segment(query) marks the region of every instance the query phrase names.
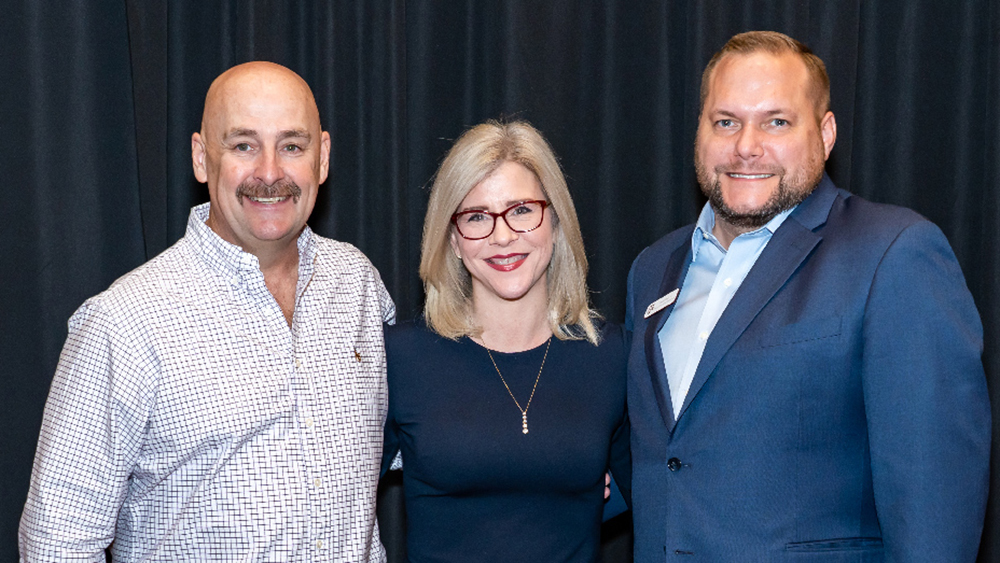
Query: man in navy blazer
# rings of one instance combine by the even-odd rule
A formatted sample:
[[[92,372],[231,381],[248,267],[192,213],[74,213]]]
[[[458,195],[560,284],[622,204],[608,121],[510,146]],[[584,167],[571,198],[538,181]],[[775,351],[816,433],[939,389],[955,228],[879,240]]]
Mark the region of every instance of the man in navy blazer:
[[[982,325],[954,254],[939,228],[909,209],[872,203],[835,187],[823,170],[836,138],[836,122],[829,108],[829,81],[822,61],[796,40],[770,31],[736,35],[710,62],[704,73],[695,162],[699,183],[709,200],[695,225],[676,230],[641,252],[629,273],[626,324],[632,331],[628,398],[632,432],[635,561],[762,562],[970,562],[976,559],[986,503],[990,439],[990,413],[982,363]]]

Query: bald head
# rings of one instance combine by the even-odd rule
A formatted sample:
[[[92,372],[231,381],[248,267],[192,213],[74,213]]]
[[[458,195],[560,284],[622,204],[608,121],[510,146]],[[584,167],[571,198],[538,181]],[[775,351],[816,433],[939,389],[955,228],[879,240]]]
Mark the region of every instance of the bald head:
[[[207,93],[200,131],[192,135],[192,156],[195,176],[201,182],[207,183],[211,202],[207,224],[223,238],[260,257],[271,249],[295,254],[294,243],[312,210],[319,185],[327,179],[331,137],[321,130],[318,108],[310,88],[300,76],[285,67],[270,62],[250,62],[228,69],[213,82]]]
[[[254,104],[267,103],[272,104],[276,102],[285,105],[299,107],[318,134],[320,128],[319,113],[311,90],[308,85],[298,74],[283,66],[271,62],[255,61],[235,66],[226,71],[214,80],[207,93],[202,119],[201,130],[202,134],[220,133],[219,129],[225,127],[231,114],[254,110]]]

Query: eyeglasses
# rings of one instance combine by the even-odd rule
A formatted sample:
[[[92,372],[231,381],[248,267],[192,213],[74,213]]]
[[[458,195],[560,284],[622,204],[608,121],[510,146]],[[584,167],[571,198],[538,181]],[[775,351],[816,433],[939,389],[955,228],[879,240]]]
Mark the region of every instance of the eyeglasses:
[[[510,230],[519,233],[525,233],[537,229],[543,222],[545,208],[549,205],[549,201],[537,200],[530,200],[518,203],[499,213],[482,210],[472,210],[457,212],[452,215],[451,220],[462,237],[469,240],[480,240],[488,237],[494,232],[497,218],[502,217]]]

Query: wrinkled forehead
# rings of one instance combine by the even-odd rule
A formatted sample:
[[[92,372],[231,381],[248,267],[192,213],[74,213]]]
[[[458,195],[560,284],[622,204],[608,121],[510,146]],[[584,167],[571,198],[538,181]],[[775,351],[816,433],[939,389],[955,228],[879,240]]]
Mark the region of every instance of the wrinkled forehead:
[[[318,110],[311,91],[306,83],[296,74],[277,65],[257,66],[241,65],[220,76],[212,85],[206,97],[202,123],[203,132],[213,136],[225,135],[235,129],[269,131],[303,130],[318,136],[320,126]]]

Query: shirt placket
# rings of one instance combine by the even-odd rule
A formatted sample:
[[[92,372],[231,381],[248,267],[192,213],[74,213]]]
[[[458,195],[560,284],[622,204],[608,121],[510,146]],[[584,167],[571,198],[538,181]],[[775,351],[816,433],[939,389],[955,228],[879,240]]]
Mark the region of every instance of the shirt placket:
[[[301,266],[294,317],[293,378],[292,386],[295,403],[295,418],[296,428],[302,450],[303,474],[307,496],[309,500],[309,522],[307,532],[310,561],[330,561],[333,543],[326,515],[330,513],[332,481],[328,473],[330,464],[326,462],[321,431],[329,425],[319,405],[316,377],[323,371],[320,357],[311,358],[304,338],[300,338],[300,331],[306,331],[310,320],[309,299],[302,298],[307,291],[316,291],[312,286],[314,265],[311,261]],[[304,261],[310,253],[303,255]]]

